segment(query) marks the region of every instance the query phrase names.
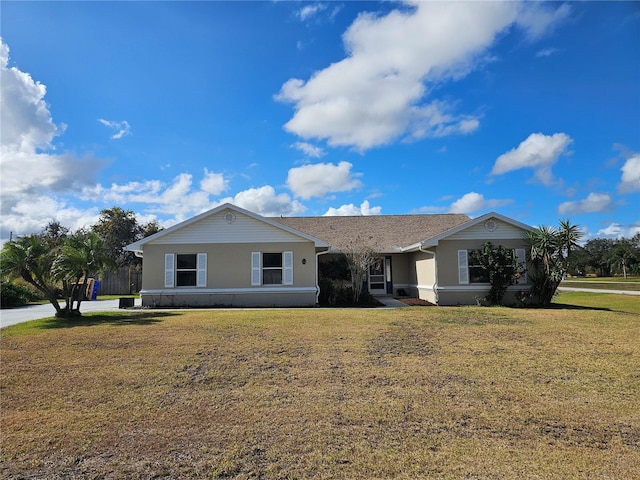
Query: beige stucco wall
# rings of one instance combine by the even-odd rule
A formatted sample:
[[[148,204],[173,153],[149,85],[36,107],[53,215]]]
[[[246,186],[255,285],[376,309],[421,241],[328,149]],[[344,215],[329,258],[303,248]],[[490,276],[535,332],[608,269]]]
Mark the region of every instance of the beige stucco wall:
[[[452,240],[439,242],[438,251],[438,305],[467,305],[476,303],[476,297],[484,297],[489,293],[490,284],[460,284],[458,274],[458,250],[480,249],[486,241],[490,241],[494,246],[500,245],[507,248],[529,250],[526,241],[519,239],[483,239],[479,240]],[[529,285],[516,285],[509,288],[505,296],[505,304],[515,303],[515,293],[521,289],[528,289]]]
[[[435,303],[435,291],[432,289],[436,281],[435,264],[434,258],[432,254],[421,252],[415,252],[406,255],[409,267],[409,272],[408,279],[410,286],[407,292],[412,296]]]
[[[438,255],[438,282],[439,286],[448,286],[459,285],[458,270],[458,250],[480,249],[486,241],[490,241],[494,246],[502,245],[503,247],[515,249],[518,248],[527,249],[528,247],[525,241],[517,239],[509,240],[492,240],[483,239],[481,240],[458,240],[444,241],[440,242],[437,249]]]
[[[207,253],[207,288],[251,288],[251,253],[255,251],[266,252],[274,252],[293,251],[294,281],[293,287],[315,286],[315,246],[310,242],[306,243],[296,242],[279,244],[259,243],[224,244],[155,245],[148,245],[144,246],[143,265],[143,290],[164,289],[164,254],[169,253],[182,254]],[[306,263],[302,264],[304,258]]]
[[[174,245],[145,245],[143,255],[143,289],[140,294],[144,305],[167,306],[196,306],[219,305],[258,306],[299,306],[314,305],[316,292],[315,255],[315,245],[311,242],[292,242],[288,243],[248,243],[226,244],[222,243]],[[164,289],[164,257],[166,253],[181,254],[207,253],[207,283],[205,287],[179,287]],[[277,253],[285,251],[293,251],[293,285],[275,285],[251,286],[251,253],[256,251]]]
[[[391,257],[391,269],[392,275],[393,293],[397,294],[398,288],[403,288],[406,292],[410,283],[410,268],[408,255],[404,254],[393,254],[387,256]]]

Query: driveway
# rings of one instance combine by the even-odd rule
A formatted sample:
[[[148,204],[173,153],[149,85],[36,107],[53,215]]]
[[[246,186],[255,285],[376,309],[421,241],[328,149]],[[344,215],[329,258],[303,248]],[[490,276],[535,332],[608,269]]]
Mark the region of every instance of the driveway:
[[[41,305],[34,305],[9,309],[4,309],[0,311],[0,328],[25,322],[55,316],[55,311],[52,305],[48,303]],[[81,305],[81,312],[88,312],[103,311],[118,310],[119,299],[111,300],[84,301]],[[135,305],[140,306],[140,299],[135,299]],[[64,306],[63,302],[60,306]]]

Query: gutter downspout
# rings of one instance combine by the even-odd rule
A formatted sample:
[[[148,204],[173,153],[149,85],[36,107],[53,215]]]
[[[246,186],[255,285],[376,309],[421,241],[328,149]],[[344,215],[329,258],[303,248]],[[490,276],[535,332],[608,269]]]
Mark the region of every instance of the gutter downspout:
[[[316,297],[315,302],[317,306],[319,303],[320,288],[319,283],[319,271],[318,267],[319,263],[319,256],[325,254],[329,253],[330,249],[326,249],[328,250],[317,252],[316,251],[315,258],[315,265],[316,287]]]
[[[435,281],[432,288],[434,292],[435,298],[435,302],[437,305],[439,301],[438,288],[438,266],[436,252],[432,250],[427,250],[423,249],[423,244],[420,244],[418,248],[420,252],[429,254],[433,255],[434,265],[434,273]]]

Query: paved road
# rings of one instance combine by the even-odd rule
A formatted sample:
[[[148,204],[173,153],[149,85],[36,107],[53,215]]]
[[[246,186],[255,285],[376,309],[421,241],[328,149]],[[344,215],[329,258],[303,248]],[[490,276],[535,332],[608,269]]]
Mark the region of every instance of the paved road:
[[[41,305],[34,305],[10,309],[4,309],[0,311],[0,328],[28,321],[55,316],[55,311],[52,305],[48,303]],[[87,301],[81,303],[81,312],[88,312],[118,310],[119,299],[109,300]],[[140,306],[140,299],[136,299],[136,305]]]
[[[627,295],[640,295],[640,291],[611,290],[583,288],[566,287],[560,286],[558,289],[559,292],[566,291],[576,291],[596,293],[609,293]]]

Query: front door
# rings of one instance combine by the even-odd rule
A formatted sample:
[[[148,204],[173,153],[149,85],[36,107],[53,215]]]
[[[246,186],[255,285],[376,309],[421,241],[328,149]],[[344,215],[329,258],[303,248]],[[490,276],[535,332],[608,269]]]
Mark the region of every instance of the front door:
[[[387,293],[386,276],[386,259],[383,257],[373,260],[375,261],[369,266],[368,279],[369,293],[373,295],[382,295]]]

